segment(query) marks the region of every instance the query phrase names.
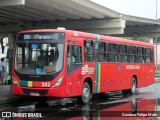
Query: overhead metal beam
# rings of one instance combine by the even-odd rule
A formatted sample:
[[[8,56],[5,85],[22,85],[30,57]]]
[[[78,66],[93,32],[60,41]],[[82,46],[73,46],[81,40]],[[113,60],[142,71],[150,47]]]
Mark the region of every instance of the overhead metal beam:
[[[0,6],[10,6],[21,5],[25,5],[25,0],[0,0]]]
[[[125,28],[125,22],[127,21],[119,19],[118,19],[115,19],[111,20],[99,20],[89,21],[85,21],[81,22],[83,21],[69,22],[65,22],[63,23],[64,27],[74,29],[90,29],[105,28]],[[58,24],[57,25],[53,25],[53,26],[57,26]],[[60,25],[62,25],[61,23]]]
[[[35,24],[34,28],[33,28],[32,23],[24,24],[25,28],[26,29],[54,29],[58,27],[65,27],[67,29],[78,30],[100,34],[123,34],[124,32],[125,24],[125,20],[117,19],[113,19],[115,20],[103,20],[87,21],[81,21],[65,22],[57,22],[59,23],[55,22],[54,23],[52,22],[44,24],[46,23],[39,23]],[[20,25],[18,24],[16,25],[10,25],[2,26],[3,30],[2,32],[7,31],[18,31],[20,27]],[[1,33],[1,29],[0,31]]]
[[[160,37],[160,26],[142,26],[144,27],[140,26],[142,27],[126,27],[124,30],[124,34],[121,35],[120,36],[131,37],[136,34],[139,36],[154,37]],[[118,35],[116,35],[118,36],[120,35]]]
[[[151,33],[160,33],[160,26],[145,26],[141,27],[126,27],[125,30],[125,34],[133,33],[131,34],[135,33],[138,34]]]
[[[27,29],[55,29],[58,27],[64,27],[67,29],[78,30],[92,33],[101,34],[113,35],[128,36],[133,36],[133,34],[138,34],[138,36],[160,36],[160,26],[153,26],[129,27],[125,27],[125,19],[124,21],[120,19],[117,19],[113,20],[100,20],[90,21],[86,21],[80,22],[82,21],[64,22],[51,22],[44,24],[46,23],[36,23],[33,27],[33,23],[32,22],[24,24],[26,30]],[[7,32],[16,32],[20,30],[20,24],[9,24],[7,25],[0,25],[0,33]]]

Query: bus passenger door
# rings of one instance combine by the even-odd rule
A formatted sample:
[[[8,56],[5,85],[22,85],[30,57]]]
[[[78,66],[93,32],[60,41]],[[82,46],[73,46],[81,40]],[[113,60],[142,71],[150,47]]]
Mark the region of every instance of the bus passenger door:
[[[81,89],[77,87],[80,87],[81,79],[81,75],[82,59],[82,51],[81,46],[75,45],[76,44],[72,45],[70,45],[72,44],[68,45],[67,52],[67,89],[70,96],[72,96],[76,95],[82,91],[76,91],[78,88],[79,90]]]

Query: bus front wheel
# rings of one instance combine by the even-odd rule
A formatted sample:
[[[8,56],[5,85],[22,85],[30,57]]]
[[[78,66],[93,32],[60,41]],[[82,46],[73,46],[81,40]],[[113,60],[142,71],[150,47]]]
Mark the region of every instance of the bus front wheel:
[[[78,99],[77,99],[79,103],[84,104],[85,104],[89,103],[91,94],[90,87],[88,83],[86,81],[83,85],[82,94],[79,98],[78,96]]]

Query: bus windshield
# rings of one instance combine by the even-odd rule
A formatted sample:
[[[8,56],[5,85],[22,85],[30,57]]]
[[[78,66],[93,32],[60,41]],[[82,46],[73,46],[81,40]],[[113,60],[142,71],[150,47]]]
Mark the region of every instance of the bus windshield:
[[[63,44],[55,43],[44,43],[20,42],[22,43],[17,43],[15,58],[15,68],[17,72],[25,74],[40,74],[40,75],[44,74],[44,75],[48,74],[52,74],[61,70],[62,69],[63,57],[63,49],[64,45]]]

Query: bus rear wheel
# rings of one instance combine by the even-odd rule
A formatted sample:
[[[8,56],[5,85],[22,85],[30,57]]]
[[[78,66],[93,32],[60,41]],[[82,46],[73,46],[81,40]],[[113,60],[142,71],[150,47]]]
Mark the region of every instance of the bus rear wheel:
[[[89,103],[91,94],[90,87],[88,83],[86,81],[83,85],[82,94],[81,96],[77,98],[78,102],[81,104],[85,104]]]
[[[132,77],[131,88],[132,89],[122,90],[122,92],[124,95],[128,94],[132,94],[132,95],[136,94],[136,86],[137,88],[136,78],[134,77]]]
[[[132,95],[136,94],[136,83],[137,85],[135,77],[133,77],[132,80],[131,93]]]

